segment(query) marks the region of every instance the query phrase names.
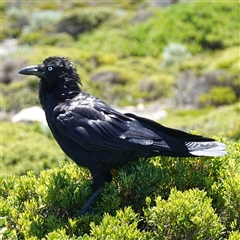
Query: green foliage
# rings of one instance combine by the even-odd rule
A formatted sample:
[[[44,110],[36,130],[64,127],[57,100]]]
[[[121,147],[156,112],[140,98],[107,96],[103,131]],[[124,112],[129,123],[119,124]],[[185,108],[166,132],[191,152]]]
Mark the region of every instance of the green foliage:
[[[137,166],[135,163],[131,163],[119,170],[118,176],[117,177],[118,185],[120,192],[121,197],[124,201],[125,205],[131,205],[136,211],[140,211],[145,204],[145,198],[148,196],[154,195],[160,192],[164,195],[164,190],[166,190],[167,178],[169,172],[164,167],[159,169],[159,168],[154,167],[154,164],[146,159],[139,159]],[[148,179],[148,181],[145,180]]]
[[[91,235],[90,233],[91,238],[89,239],[103,239],[101,240],[110,239],[130,239],[128,240],[137,239],[141,239],[142,234],[140,232],[137,228],[138,220],[139,222],[139,216],[129,207],[127,207],[122,210],[117,211],[116,216],[111,216],[108,214],[105,215],[100,225],[96,225],[95,223],[90,223],[91,229]]]
[[[58,22],[57,27],[58,31],[62,32],[66,32],[68,33],[76,39],[77,35],[86,31],[90,31],[92,29],[97,27],[102,23],[109,19],[113,14],[112,15],[112,10],[107,8],[82,8],[84,9],[75,8],[74,10],[68,11],[63,15],[62,19]]]
[[[206,135],[206,137],[210,133],[214,135],[220,135],[225,134],[229,138],[236,140],[240,140],[240,131],[239,133],[240,125],[240,120],[239,116],[240,112],[240,108],[239,103],[236,103],[228,106],[224,106],[214,109],[213,107],[202,109],[194,110],[177,110],[173,112],[169,111],[169,115],[165,119],[161,120],[161,124],[171,127],[182,129],[186,131],[192,130],[196,130],[202,135]]]
[[[238,55],[239,47],[240,46],[233,46],[220,51],[220,50],[212,52],[207,52],[195,55],[190,58],[186,59],[181,65],[181,70],[185,70],[190,69],[194,70],[198,73],[200,74],[204,70],[208,72],[209,71],[224,69],[225,70],[232,74],[240,73],[240,69],[238,65],[239,59]]]
[[[1,150],[0,203],[0,238],[5,239],[223,239],[238,240],[240,225],[240,166],[239,103],[215,109],[213,106],[195,110],[170,110],[169,116],[161,122],[165,125],[186,130],[196,130],[203,135],[214,134],[218,136],[224,134],[232,140],[221,137],[215,138],[227,144],[229,155],[219,158],[209,158],[205,157],[185,158],[157,157],[149,159],[140,159],[125,166],[117,172],[113,171],[113,181],[106,184],[103,192],[89,210],[94,213],[79,217],[79,211],[91,193],[91,177],[88,171],[71,162],[62,161],[59,168],[54,168],[60,160],[67,159],[50,135],[37,124],[31,125],[1,123]],[[235,102],[239,96],[239,39],[235,30],[239,28],[238,3],[218,2],[195,2],[175,4],[165,8],[151,9],[152,15],[148,20],[140,23],[134,22],[134,16],[141,7],[137,1],[116,1],[110,6],[101,2],[90,8],[88,2],[70,2],[65,0],[60,2],[31,2],[5,3],[1,5],[3,28],[1,39],[8,37],[18,37],[21,45],[27,44],[32,47],[12,53],[13,57],[20,56],[29,61],[29,65],[41,63],[46,56],[59,55],[68,57],[75,62],[83,81],[84,90],[109,102],[124,106],[157,99],[165,100],[174,93],[175,81],[183,71],[191,70],[199,76],[212,71],[218,70],[223,72],[214,87],[205,97],[204,104],[219,105]],[[28,77],[24,82],[1,85],[1,110],[9,112],[16,111],[39,103],[37,93],[37,78]],[[91,75],[103,71],[115,71],[123,83],[115,84],[92,82]],[[72,33],[69,26],[75,26]],[[144,6],[150,7],[146,1]]]
[[[19,43],[22,44],[27,44],[31,45],[38,44],[45,40],[45,38],[42,38],[43,34],[45,34],[44,31],[36,31],[28,33],[27,33],[19,37]]]
[[[6,11],[6,15],[10,20],[11,26],[12,27],[7,30],[7,35],[10,35],[12,31],[13,32],[17,32],[16,36],[15,37],[20,35],[23,36],[26,34],[30,34],[29,39],[33,39],[34,32],[51,31],[53,30],[55,25],[59,19],[61,15],[61,11],[53,10],[49,10],[51,9],[39,11],[39,9],[32,11],[25,7],[22,7],[22,8],[18,6],[13,4],[8,7]],[[42,38],[45,34],[43,34],[38,38]],[[36,37],[38,35],[35,35],[35,39]]]
[[[61,161],[66,157],[61,150],[57,145],[56,142],[41,133],[41,130],[38,125],[34,125],[16,124],[11,123],[1,122],[1,150],[2,148],[1,157],[1,173],[6,174],[11,174],[13,173],[18,175],[25,174],[28,170],[32,170],[38,173],[43,169],[47,169],[57,165]]]
[[[206,192],[200,191],[197,189],[181,192],[173,189],[167,201],[163,200],[159,197],[156,198],[156,206],[150,208],[150,202],[148,198],[149,209],[145,210],[145,216],[150,228],[157,229],[155,233],[159,238],[166,239],[219,239],[220,235],[224,228],[220,222],[220,218],[214,212],[214,210],[211,205],[211,199],[206,196]]]
[[[39,105],[38,95],[37,90],[38,79],[34,78],[30,77],[32,78],[28,78],[26,82],[22,81],[23,82],[16,82],[8,85],[2,84],[1,85],[1,93],[3,101],[2,103],[1,101],[1,109],[5,110],[6,111],[10,111],[17,112],[24,108],[29,107],[35,105]]]
[[[204,106],[216,106],[225,105],[233,103],[237,101],[237,97],[236,97],[235,93],[231,87],[227,87],[221,86],[217,87],[216,85],[216,87],[212,87],[210,91],[207,93],[203,93],[203,94],[199,96],[199,103]]]
[[[211,2],[208,5],[203,2],[191,2],[172,5],[166,8],[161,11],[157,11],[155,16],[144,23],[132,25],[131,21],[122,28],[110,29],[106,25],[90,34],[85,34],[80,36],[78,46],[82,49],[86,50],[86,48],[97,51],[99,49],[104,52],[112,52],[117,53],[122,56],[127,56],[131,55],[138,56],[157,56],[161,54],[165,46],[174,43],[181,43],[192,53],[197,53],[203,50],[209,50],[223,49],[231,46],[235,46],[239,44],[238,34],[234,34],[234,29],[239,29],[238,3],[234,2],[231,4],[224,2],[217,3]]]
[[[240,232],[238,231],[234,231],[230,233],[229,240],[238,240],[240,237]]]
[[[8,198],[6,203],[0,202],[6,206],[0,210],[0,216],[7,216],[8,220],[14,223],[6,232],[6,236],[16,236],[28,239],[32,237],[42,238],[46,233],[50,233],[56,229],[66,228],[68,234],[70,235],[74,233],[79,235],[83,232],[88,232],[90,220],[98,223],[101,218],[96,215],[91,217],[87,215],[82,218],[75,219],[75,213],[77,216],[77,209],[80,209],[89,194],[90,186],[84,183],[90,175],[85,170],[81,170],[74,165],[67,164],[67,168],[62,166],[61,170],[55,169],[41,172],[38,178],[31,172],[24,176],[17,178],[13,176],[5,177],[2,175],[0,180],[1,184],[1,197]],[[17,207],[15,209],[11,207],[13,205]]]
[[[193,2],[191,3],[185,3],[173,5],[158,13],[156,17],[151,19],[146,23],[134,28],[131,36],[135,38],[143,47],[142,51],[137,53],[141,55],[145,53],[150,53],[156,56],[156,55],[160,54],[164,46],[173,42],[177,42],[186,45],[188,50],[193,53],[199,52],[203,49],[220,49],[240,44],[238,38],[233,29],[239,27],[239,17],[237,11],[237,3],[230,4],[226,2],[217,3],[211,2],[207,4],[203,2]]]
[[[114,174],[114,181],[106,185],[104,191],[91,208],[92,214],[85,214],[82,218],[78,215],[81,208],[91,193],[90,180],[90,173],[86,169],[80,168],[74,163],[65,161],[61,163],[59,168],[43,171],[37,176],[31,171],[20,177],[12,175],[6,176],[0,175],[0,216],[5,217],[1,226],[3,239],[94,239],[160,239],[183,239],[187,238],[194,239],[219,239],[224,238],[237,239],[240,224],[239,220],[240,213],[239,209],[240,195],[239,181],[240,177],[240,142],[232,142],[222,138],[218,140],[227,144],[228,155],[220,158],[197,157],[193,158],[175,158],[167,157],[144,159],[130,163]]]
[[[218,26],[221,16],[227,12],[226,16],[230,18],[229,23],[225,21],[221,25],[221,34],[226,30],[226,35],[230,37],[233,32],[227,33],[232,26],[236,23],[234,19],[235,10],[228,3],[211,4],[207,7],[202,3],[192,3],[188,4],[179,4],[166,8],[159,12],[148,21],[140,25],[133,25],[129,24],[129,14],[126,14],[126,18],[117,16],[114,18],[125,24],[115,26],[108,23],[107,18],[105,23],[90,32],[85,32],[79,35],[79,39],[75,45],[79,49],[62,48],[62,46],[72,46],[74,40],[66,33],[57,33],[45,34],[45,38],[40,37],[42,31],[36,31],[19,37],[22,43],[27,42],[33,45],[37,40],[42,42],[38,44],[47,44],[61,46],[61,48],[52,48],[48,52],[44,46],[36,52],[40,63],[46,55],[56,55],[56,51],[60,55],[69,56],[73,61],[78,62],[81,66],[80,73],[84,81],[84,90],[91,90],[91,92],[109,103],[113,102],[121,106],[130,105],[134,105],[138,103],[138,99],[149,101],[161,98],[170,97],[174,90],[174,81],[183,70],[193,69],[198,74],[204,74],[208,71],[212,71],[218,69],[225,69],[227,73],[222,75],[224,81],[222,85],[233,88],[235,95],[239,95],[239,87],[238,47],[233,47],[223,51],[207,52],[194,56],[189,57],[190,48],[196,46],[197,41],[193,40],[189,42],[185,39],[182,41],[177,37],[164,43],[160,41],[162,37],[170,39],[166,34],[185,34],[184,30],[179,31],[179,25],[183,28],[194,28],[190,31],[193,35],[204,34],[205,28],[212,28],[208,31],[215,31],[214,27]],[[111,84],[96,84],[89,81],[91,74],[102,70],[103,65],[106,70],[115,69],[127,79],[127,83],[123,86]],[[164,55],[164,48],[169,50],[169,48],[173,42],[177,42],[186,48],[176,57],[173,53],[171,62],[174,64],[166,66],[166,62],[168,61]],[[98,8],[91,14],[86,14],[92,10],[83,8],[82,14],[90,19],[94,19],[93,15],[103,8]],[[202,30],[196,29],[194,24],[195,18],[199,18],[202,22]],[[160,28],[157,23],[166,21],[166,27]],[[31,57],[31,62],[36,63],[36,56]],[[161,38],[154,37],[153,34],[159,34]],[[97,65],[92,64],[92,59],[95,59]],[[170,25],[171,31],[166,31],[168,25]],[[131,55],[140,56],[145,56],[143,57],[130,57]],[[150,23],[155,24],[154,27],[149,27]],[[226,37],[222,37],[220,41],[225,41]],[[151,59],[151,55],[160,57]],[[197,11],[200,15],[193,16]],[[74,9],[73,13],[78,11],[80,9]],[[206,19],[200,16],[206,16],[210,17]],[[185,15],[191,16],[187,20]],[[173,19],[169,20],[170,14]],[[172,25],[177,29],[172,29]],[[136,33],[139,37],[134,37]],[[68,16],[68,10],[65,15]],[[211,14],[215,16],[212,19]],[[151,92],[147,89],[153,89]],[[181,24],[178,22],[182,19]],[[163,55],[161,59],[161,52]],[[161,67],[165,65],[164,69]]]
[[[170,97],[173,95],[173,91],[172,91],[168,89],[173,89],[174,81],[174,80],[171,75],[166,74],[163,74],[159,75],[153,75],[149,77],[147,77],[139,81],[139,89],[143,98],[147,101],[151,101],[156,100],[161,98],[165,98]]]
[[[239,59],[238,56],[239,46],[235,47],[232,47],[225,50],[216,52],[216,59],[213,60],[209,66],[210,68],[217,69],[225,69],[231,72],[240,73],[240,69],[238,63]]]
[[[221,205],[217,206],[217,211],[222,214],[226,217],[223,217],[223,221],[228,230],[229,229],[234,231],[239,230],[240,224],[240,187],[239,183],[240,179],[240,156],[235,153],[240,152],[240,144],[236,144],[235,146],[231,145],[229,146],[228,151],[230,155],[228,158],[228,163],[220,172],[219,180],[214,183],[212,187],[212,191],[217,199],[218,203],[222,203],[224,206],[223,208]]]
[[[46,45],[51,45],[63,47],[68,47],[74,44],[73,38],[69,35],[65,33],[50,33],[46,35],[45,34],[43,31],[37,31],[33,32],[27,33],[21,36],[20,35],[19,42],[21,44],[26,44],[33,45],[37,44]],[[44,33],[45,37],[43,39],[43,35]]]

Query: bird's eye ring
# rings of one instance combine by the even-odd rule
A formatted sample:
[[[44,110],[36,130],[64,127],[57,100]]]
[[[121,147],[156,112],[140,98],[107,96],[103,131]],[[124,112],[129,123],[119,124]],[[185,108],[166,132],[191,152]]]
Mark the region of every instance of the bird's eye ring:
[[[48,66],[48,71],[52,71],[53,69],[54,68],[50,66],[49,68]]]

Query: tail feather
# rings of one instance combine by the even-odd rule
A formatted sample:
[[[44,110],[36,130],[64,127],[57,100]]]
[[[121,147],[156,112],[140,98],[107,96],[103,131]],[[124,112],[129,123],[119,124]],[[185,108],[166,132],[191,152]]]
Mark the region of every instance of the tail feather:
[[[226,154],[226,146],[225,144],[214,141],[210,141],[212,142],[186,142],[186,144],[185,144],[188,149],[190,154],[196,156],[210,156],[214,157],[227,155]]]
[[[218,142],[211,138],[184,132],[184,131],[166,127],[160,124],[149,119],[143,118],[130,113],[126,113],[125,115],[133,118],[139,121],[141,125],[151,130],[155,133],[162,137],[169,147],[169,149],[167,150],[163,148],[159,151],[155,149],[154,152],[157,155],[159,152],[159,155],[172,156],[214,156],[212,157],[222,156],[226,155],[226,145]],[[155,141],[154,145],[155,147],[159,144]],[[160,145],[161,148],[162,141]],[[143,153],[146,154],[146,152]]]

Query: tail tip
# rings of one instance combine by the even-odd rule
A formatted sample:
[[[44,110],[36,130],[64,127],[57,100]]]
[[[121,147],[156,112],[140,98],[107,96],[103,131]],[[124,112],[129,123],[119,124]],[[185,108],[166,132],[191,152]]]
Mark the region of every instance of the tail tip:
[[[190,153],[191,154],[195,156],[202,156],[217,157],[221,157],[226,155],[227,153],[226,149],[226,145],[222,143],[218,142],[202,142],[200,145],[198,142],[199,146],[196,150],[189,151]]]

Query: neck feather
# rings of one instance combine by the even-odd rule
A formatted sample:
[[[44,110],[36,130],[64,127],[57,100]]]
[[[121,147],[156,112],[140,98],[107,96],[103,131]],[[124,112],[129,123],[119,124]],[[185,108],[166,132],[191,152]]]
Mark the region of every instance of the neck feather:
[[[67,81],[69,80],[65,78],[65,80],[59,84],[59,83],[55,85],[51,86],[48,84],[47,84],[45,79],[41,79],[39,83],[39,97],[41,105],[42,105],[44,109],[48,103],[49,104],[49,102],[47,100],[47,98],[51,96],[51,101],[53,101],[57,104],[73,98],[78,95],[81,91],[81,89],[77,81]]]

